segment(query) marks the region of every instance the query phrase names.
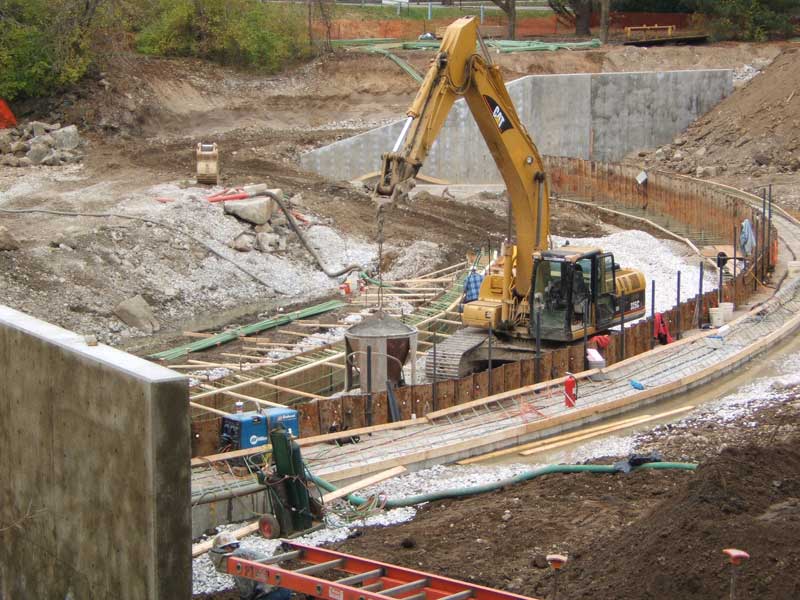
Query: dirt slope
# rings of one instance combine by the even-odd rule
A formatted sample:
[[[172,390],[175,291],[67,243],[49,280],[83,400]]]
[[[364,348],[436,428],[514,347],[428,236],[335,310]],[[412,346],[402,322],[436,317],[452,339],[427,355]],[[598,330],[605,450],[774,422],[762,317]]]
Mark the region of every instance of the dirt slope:
[[[660,168],[701,177],[713,177],[750,189],[772,183],[776,184],[775,195],[789,208],[800,209],[800,194],[797,190],[800,168],[800,49],[792,48],[785,50],[762,72],[689,127],[675,142],[647,155],[644,163],[651,168]]]

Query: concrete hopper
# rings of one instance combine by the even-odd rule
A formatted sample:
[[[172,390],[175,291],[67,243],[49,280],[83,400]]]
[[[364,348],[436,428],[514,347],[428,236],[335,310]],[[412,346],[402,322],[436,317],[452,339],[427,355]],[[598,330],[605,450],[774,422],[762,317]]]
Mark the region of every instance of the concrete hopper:
[[[350,328],[345,334],[346,354],[346,390],[361,387],[362,394],[387,390],[387,380],[396,386],[401,382],[403,364],[411,357],[412,381],[415,377],[415,362],[418,334],[417,329],[380,312],[366,318],[360,323]],[[371,364],[368,370],[368,353]]]

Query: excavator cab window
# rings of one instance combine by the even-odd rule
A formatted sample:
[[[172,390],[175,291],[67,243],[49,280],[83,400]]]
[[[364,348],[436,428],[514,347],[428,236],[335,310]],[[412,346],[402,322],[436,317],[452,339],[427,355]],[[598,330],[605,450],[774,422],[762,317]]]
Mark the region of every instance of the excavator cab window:
[[[597,285],[597,294],[596,307],[597,321],[596,325],[598,329],[601,329],[609,324],[613,319],[616,309],[615,271],[616,267],[612,253],[606,253],[598,256]]]
[[[573,284],[572,271],[572,265],[568,262],[552,260],[538,260],[535,267],[534,284],[534,292],[540,300],[541,310],[541,324],[543,330],[563,330],[567,322]]]

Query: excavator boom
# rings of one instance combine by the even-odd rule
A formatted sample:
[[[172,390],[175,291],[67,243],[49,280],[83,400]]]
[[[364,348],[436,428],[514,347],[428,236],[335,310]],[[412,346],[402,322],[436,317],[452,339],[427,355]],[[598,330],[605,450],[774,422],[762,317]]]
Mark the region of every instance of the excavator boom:
[[[513,284],[507,286],[509,293],[513,286],[517,297],[527,297],[531,284],[533,251],[547,249],[549,234],[549,192],[542,159],[532,140],[518,116],[502,79],[499,67],[491,64],[487,55],[478,54],[478,20],[474,17],[466,17],[457,20],[448,27],[439,50],[408,113],[406,125],[392,152],[385,154],[377,192],[390,197],[403,182],[415,176],[421,167],[441,129],[454,102],[461,96],[465,99],[507,187],[516,229],[516,273]]]

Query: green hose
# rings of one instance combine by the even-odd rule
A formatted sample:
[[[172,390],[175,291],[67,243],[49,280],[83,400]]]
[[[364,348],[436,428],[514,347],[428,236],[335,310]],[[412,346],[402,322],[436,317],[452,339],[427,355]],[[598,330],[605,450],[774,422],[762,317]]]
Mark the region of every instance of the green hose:
[[[621,470],[613,465],[550,465],[524,472],[512,477],[488,484],[464,488],[453,488],[409,497],[397,500],[388,500],[385,505],[386,509],[405,507],[448,498],[454,498],[475,495],[494,491],[512,485],[531,480],[544,475],[559,473],[579,473],[583,472],[600,473],[617,473]],[[661,462],[651,462],[632,468],[632,470],[648,469],[657,470],[675,469],[694,470],[698,467],[696,463]],[[316,484],[329,492],[336,491],[336,487],[322,478],[314,475],[307,471],[308,477]],[[346,499],[352,504],[360,506],[367,502],[366,498],[351,493]]]

